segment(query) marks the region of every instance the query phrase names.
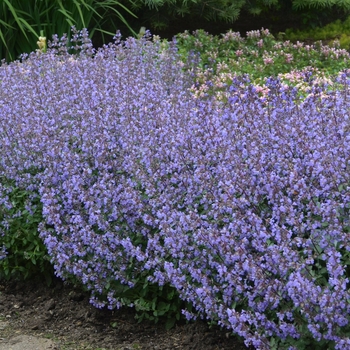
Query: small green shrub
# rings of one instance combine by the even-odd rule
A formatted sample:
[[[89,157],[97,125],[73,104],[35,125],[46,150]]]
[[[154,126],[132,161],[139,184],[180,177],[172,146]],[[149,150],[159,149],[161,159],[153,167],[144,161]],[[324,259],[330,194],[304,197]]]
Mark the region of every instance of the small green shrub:
[[[42,275],[49,286],[53,276],[53,269],[45,246],[39,236],[38,226],[42,219],[42,205],[38,196],[23,189],[16,187],[13,181],[1,181],[0,187],[0,194],[2,199],[0,209],[0,247],[3,247],[3,255],[0,261],[0,278],[8,280],[11,278],[21,278],[25,279]]]
[[[179,295],[176,289],[168,284],[161,286],[157,285],[159,284],[151,283],[148,279],[149,274],[141,273],[134,281],[133,287],[126,285],[114,280],[107,284],[105,293],[102,295],[96,295],[96,302],[103,300],[110,301],[115,297],[115,305],[128,305],[134,307],[136,312],[135,318],[140,322],[147,320],[156,324],[162,322],[166,329],[170,329],[174,326],[176,322],[183,318],[182,314],[182,310],[185,309],[192,311],[191,305],[186,303],[180,299]],[[108,291],[109,290],[113,290],[113,295]]]

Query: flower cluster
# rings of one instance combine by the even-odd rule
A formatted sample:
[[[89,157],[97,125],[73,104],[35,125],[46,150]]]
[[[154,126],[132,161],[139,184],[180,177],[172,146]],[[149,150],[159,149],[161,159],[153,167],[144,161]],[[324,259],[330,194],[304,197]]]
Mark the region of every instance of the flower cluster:
[[[289,41],[277,41],[266,28],[261,30],[247,32],[245,38],[236,33],[229,31],[220,38],[200,30],[196,31],[191,35],[187,32],[178,35],[178,41],[180,49],[193,50],[198,53],[201,59],[201,64],[197,69],[197,80],[192,89],[195,96],[203,97],[204,94],[215,93],[220,100],[226,100],[227,88],[233,81],[233,77],[248,74],[251,82],[258,86],[264,86],[266,78],[271,76],[292,75],[302,75],[305,69],[310,70],[325,79],[348,67],[350,55],[346,50],[337,48],[336,42],[333,47],[323,45],[320,41],[310,46],[300,42],[293,43]],[[285,82],[289,85],[303,84],[303,79],[293,80],[286,78]]]
[[[269,349],[271,339],[279,339],[281,348],[306,337],[319,341],[327,341],[338,349],[350,348],[350,340],[347,334],[350,308],[348,284],[350,185],[349,72],[343,72],[335,83],[342,89],[329,91],[324,85],[310,84],[308,97],[300,101],[297,88],[288,87],[278,79],[267,78],[265,96],[244,77],[232,77],[232,83],[227,88],[227,103],[217,103],[216,97],[194,98],[190,88],[194,78],[185,70],[173,44],[167,49],[146,38],[117,41],[95,52],[88,44],[85,31],[76,35],[78,54],[68,54],[56,40],[45,53],[37,52],[22,61],[0,67],[0,176],[16,181],[17,185],[40,194],[45,220],[40,224],[41,236],[46,245],[57,275],[63,278],[73,276],[91,290],[91,301],[98,307],[118,307],[123,304],[113,283],[117,281],[132,287],[138,274],[147,274],[150,281],[174,286],[182,298],[193,304],[196,313],[185,312],[188,318],[200,316],[210,319],[245,338],[246,343],[261,349]]]

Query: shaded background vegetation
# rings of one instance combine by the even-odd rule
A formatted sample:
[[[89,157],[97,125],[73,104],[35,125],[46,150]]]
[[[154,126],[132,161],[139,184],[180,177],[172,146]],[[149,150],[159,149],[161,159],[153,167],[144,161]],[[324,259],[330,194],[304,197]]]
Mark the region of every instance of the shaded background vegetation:
[[[188,30],[204,29],[212,34],[219,34],[231,29],[244,35],[247,31],[267,28],[275,35],[289,28],[292,34],[297,31],[309,31],[336,21],[344,21],[350,14],[350,0],[337,1],[333,0],[119,0],[77,0],[67,1],[57,0],[53,1],[43,0],[0,0],[0,58],[9,61],[18,58],[21,53],[25,52],[29,53],[37,48],[37,40],[39,35],[46,36],[49,40],[55,33],[60,37],[65,33],[70,33],[70,28],[73,24],[79,29],[86,26],[96,48],[112,40],[113,34],[119,29],[124,37],[135,36],[143,26],[163,38],[171,39],[175,34]],[[336,34],[330,32],[331,39],[344,33],[344,28],[340,27]],[[302,40],[313,38],[309,35]],[[293,40],[297,38],[292,35]]]
[[[206,30],[212,34],[219,34],[230,29],[241,32],[242,35],[247,31],[260,29],[263,27],[268,28],[271,32],[275,34],[288,28],[301,29],[303,30],[323,26],[338,19],[343,20],[350,14],[349,7],[338,2],[338,6],[332,5],[328,5],[329,2],[321,1],[317,2],[305,0],[301,2],[304,6],[296,5],[297,1],[287,0],[274,0],[240,1],[239,0],[219,1],[197,1],[196,4],[189,5],[187,11],[181,11],[181,7],[173,4],[182,1],[163,1],[163,6],[155,7],[151,5],[136,8],[132,8],[138,19],[127,18],[137,29],[137,25],[145,26],[155,33],[169,39],[174,35],[185,30],[191,30],[202,29]],[[230,11],[224,3],[231,3],[241,5],[238,10],[238,6]],[[155,3],[159,1],[137,0],[141,3]],[[221,11],[227,15],[219,16]]]

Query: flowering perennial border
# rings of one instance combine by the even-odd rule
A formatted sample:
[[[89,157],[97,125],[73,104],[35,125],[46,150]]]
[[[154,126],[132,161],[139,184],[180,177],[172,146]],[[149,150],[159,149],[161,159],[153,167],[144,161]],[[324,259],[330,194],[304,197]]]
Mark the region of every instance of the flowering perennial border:
[[[70,54],[56,37],[46,53],[37,52],[20,61],[0,67],[0,176],[15,180],[18,185],[40,195],[45,220],[40,224],[41,236],[47,247],[57,275],[63,278],[73,276],[91,290],[91,300],[94,306],[115,308],[123,304],[113,286],[114,280],[132,286],[137,275],[146,273],[150,281],[174,286],[182,298],[193,304],[196,313],[185,312],[188,318],[200,316],[210,319],[244,337],[246,344],[269,350],[277,337],[285,348],[306,337],[319,341],[327,341],[338,349],[350,348],[349,327],[349,193],[350,130],[349,125],[349,72],[340,73],[337,84],[343,88],[331,92],[326,86],[311,85],[309,96],[300,102],[297,89],[283,85],[278,79],[268,79],[266,83],[268,93],[262,98],[257,89],[238,78],[230,85],[228,103],[218,103],[213,95],[195,99],[189,90],[194,80],[178,59],[175,46],[160,51],[159,44],[146,39],[119,41],[94,52],[84,31],[76,34],[78,54]]]

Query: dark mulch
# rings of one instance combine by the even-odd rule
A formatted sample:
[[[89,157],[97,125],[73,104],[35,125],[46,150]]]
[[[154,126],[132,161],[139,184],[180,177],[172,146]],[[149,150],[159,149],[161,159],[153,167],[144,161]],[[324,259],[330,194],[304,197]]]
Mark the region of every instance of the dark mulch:
[[[0,281],[0,319],[5,320],[10,325],[6,328],[7,336],[18,333],[43,336],[54,339],[57,344],[57,349],[67,350],[90,349],[113,349],[127,350],[131,349],[160,350],[172,350],[176,349],[193,350],[240,350],[247,349],[241,340],[232,336],[229,332],[216,327],[210,328],[203,320],[187,324],[183,322],[176,325],[173,329],[166,331],[163,324],[139,323],[134,319],[135,314],[133,310],[128,308],[113,311],[96,309],[90,305],[88,295],[80,290],[56,280],[51,287],[47,287],[44,283],[39,281],[13,282]]]

